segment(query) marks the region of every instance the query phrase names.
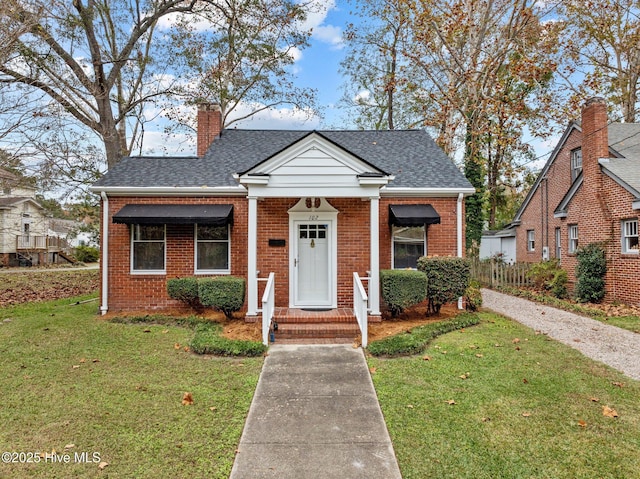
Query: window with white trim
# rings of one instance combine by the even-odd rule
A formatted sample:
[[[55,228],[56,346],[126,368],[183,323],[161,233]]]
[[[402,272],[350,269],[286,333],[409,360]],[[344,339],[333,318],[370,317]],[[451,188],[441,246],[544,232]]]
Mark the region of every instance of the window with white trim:
[[[568,230],[568,253],[575,253],[578,248],[578,225],[569,225]]]
[[[559,259],[561,258],[561,228],[556,226],[555,231],[555,257]]]
[[[229,229],[229,225],[219,226],[196,225],[195,228],[195,269],[196,273],[230,273],[230,250]]]
[[[404,226],[392,226],[392,268],[397,269],[417,268],[417,259],[426,255],[426,230],[425,226],[412,226],[408,227]]]
[[[531,251],[529,252],[535,251],[535,230],[527,230],[527,251]]]
[[[582,170],[582,152],[580,148],[576,148],[570,152],[571,171],[571,181],[573,182],[578,177]]]
[[[161,274],[165,273],[166,251],[166,225],[147,225],[133,224],[131,236],[131,271],[134,273],[157,274]]]
[[[622,233],[622,252],[629,254],[639,254],[638,220],[638,219],[623,220],[621,229]]]

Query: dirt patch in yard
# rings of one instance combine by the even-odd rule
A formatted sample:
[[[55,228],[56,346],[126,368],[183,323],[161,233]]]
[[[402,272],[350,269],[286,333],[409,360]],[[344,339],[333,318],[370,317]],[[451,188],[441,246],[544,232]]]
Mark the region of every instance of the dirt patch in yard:
[[[13,272],[0,272],[0,307],[8,306],[32,302],[46,301],[72,297],[94,293],[99,287],[99,271],[95,269],[80,271],[66,271],[62,270],[56,271],[41,270]]]

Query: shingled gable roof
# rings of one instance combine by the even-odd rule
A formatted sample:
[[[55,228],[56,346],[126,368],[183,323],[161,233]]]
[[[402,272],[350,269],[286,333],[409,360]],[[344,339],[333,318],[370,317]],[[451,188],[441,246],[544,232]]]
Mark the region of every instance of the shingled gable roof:
[[[234,175],[248,170],[288,148],[313,132],[308,130],[254,130],[226,129],[213,143],[203,157],[126,157],[93,186],[92,190],[97,191],[111,187],[138,188],[171,187],[186,188],[239,186]],[[424,130],[410,130],[376,131],[326,130],[316,132],[324,138],[380,171],[395,177],[389,184],[389,188],[435,188],[472,189],[471,185],[455,165]]]
[[[633,194],[640,200],[640,123],[610,123],[608,127],[609,148],[612,158],[600,162],[604,172]],[[580,122],[572,121],[568,126],[520,207],[516,213],[511,225],[518,225],[523,213],[545,175],[561,150],[573,130],[582,131]],[[565,214],[571,200],[582,184],[583,178],[580,173],[553,213],[558,216]]]

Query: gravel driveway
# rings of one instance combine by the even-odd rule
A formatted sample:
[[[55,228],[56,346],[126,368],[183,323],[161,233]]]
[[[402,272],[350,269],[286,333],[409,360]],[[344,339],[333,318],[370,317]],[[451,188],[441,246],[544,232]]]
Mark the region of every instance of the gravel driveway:
[[[606,364],[622,372],[633,379],[640,380],[640,334],[605,324],[599,321],[516,297],[490,290],[482,289],[483,307],[513,319],[527,326],[582,352],[586,356]]]

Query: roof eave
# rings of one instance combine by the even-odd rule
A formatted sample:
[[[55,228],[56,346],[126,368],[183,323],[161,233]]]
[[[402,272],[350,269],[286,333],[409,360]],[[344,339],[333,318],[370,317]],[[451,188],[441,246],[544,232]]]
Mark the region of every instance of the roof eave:
[[[248,190],[240,185],[238,186],[221,186],[211,187],[207,186],[195,187],[142,187],[120,186],[92,186],[88,189],[93,193],[104,193],[111,196],[209,196],[246,196]]]
[[[462,194],[466,197],[475,194],[476,190],[473,188],[423,188],[401,187],[393,187],[385,186],[380,189],[380,195],[386,197],[456,197],[460,194]]]

